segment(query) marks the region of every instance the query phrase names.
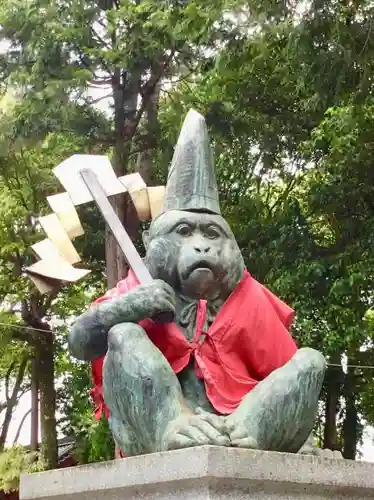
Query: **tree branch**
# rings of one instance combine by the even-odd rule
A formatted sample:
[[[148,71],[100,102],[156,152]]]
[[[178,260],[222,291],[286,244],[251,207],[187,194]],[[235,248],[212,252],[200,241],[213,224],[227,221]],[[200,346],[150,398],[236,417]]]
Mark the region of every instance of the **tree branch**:
[[[26,354],[21,361],[17,375],[15,384],[12,392],[11,399],[12,400],[16,400],[19,392],[20,392],[21,387],[29,358]]]
[[[270,208],[269,210],[269,214],[271,217],[274,213],[274,210],[278,207],[285,201],[295,185],[297,181],[297,176],[294,176],[288,183],[285,189]]]
[[[42,317],[44,317],[49,309],[53,301],[57,296],[60,291],[61,286],[53,290],[45,299],[43,305],[41,305],[39,309],[40,315]],[[49,326],[48,324],[48,328],[49,330]],[[44,329],[44,328],[45,327],[41,328]]]
[[[109,86],[112,82],[112,78],[110,77],[103,77],[102,79],[98,78],[95,79],[90,82],[88,86],[94,88],[100,88],[103,86]]]
[[[15,361],[13,361],[9,367],[6,373],[5,378],[5,392],[6,404],[8,404],[11,398],[9,391],[10,378],[13,370],[15,366]]]
[[[101,97],[94,99],[87,99],[86,102],[87,104],[92,105],[98,104],[100,102],[108,98],[112,97],[112,92],[110,92],[110,93]]]
[[[9,379],[11,371],[8,370],[7,376],[9,374],[8,380],[6,383],[6,393],[7,401],[4,418],[0,434],[0,453],[4,449],[14,409],[17,404],[19,394],[24,377],[25,372],[29,358],[26,354],[21,361],[18,371],[16,379],[12,392],[11,396],[9,398]]]
[[[124,133],[125,137],[132,138],[139,124],[144,112],[147,108],[148,100],[151,98],[157,84],[164,74],[169,65],[174,57],[175,51],[173,50],[167,58],[165,62],[158,71],[154,71],[148,81],[141,90],[142,100],[141,105],[139,109],[136,114],[135,118],[129,126],[125,128]]]
[[[31,407],[24,415],[18,427],[15,437],[13,441],[13,445],[15,445],[18,441],[23,426],[25,422],[27,417],[31,414]]]
[[[98,41],[101,45],[105,47],[106,49],[111,50],[112,48],[109,43],[104,40],[92,27],[89,27],[90,31],[93,38],[95,37],[97,38],[96,42]]]

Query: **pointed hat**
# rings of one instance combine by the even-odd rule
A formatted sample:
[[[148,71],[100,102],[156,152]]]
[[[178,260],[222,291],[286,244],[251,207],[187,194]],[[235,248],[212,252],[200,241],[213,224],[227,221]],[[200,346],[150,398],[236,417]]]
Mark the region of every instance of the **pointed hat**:
[[[210,145],[207,127],[204,117],[194,110],[190,110],[185,118],[174,153],[169,172],[166,186],[163,211],[178,210],[208,212],[221,215],[212,149]]]

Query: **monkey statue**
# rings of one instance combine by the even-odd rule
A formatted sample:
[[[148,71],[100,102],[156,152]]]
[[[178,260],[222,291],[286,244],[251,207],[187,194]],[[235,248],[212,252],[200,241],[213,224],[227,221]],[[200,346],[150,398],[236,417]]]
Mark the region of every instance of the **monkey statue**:
[[[105,411],[116,444],[123,454],[129,456],[203,445],[229,446],[296,453],[308,448],[311,454],[315,448],[308,439],[312,431],[326,366],[324,356],[311,348],[298,349],[289,332],[294,315],[293,310],[254,279],[247,271],[239,248],[227,222],[221,215],[212,152],[204,118],[192,109],[186,117],[176,146],[167,181],[163,209],[143,235],[146,251],[145,262],[154,280],[141,286],[131,271],[128,276],[77,319],[69,334],[68,341],[71,354],[78,359],[92,362],[98,417]]]

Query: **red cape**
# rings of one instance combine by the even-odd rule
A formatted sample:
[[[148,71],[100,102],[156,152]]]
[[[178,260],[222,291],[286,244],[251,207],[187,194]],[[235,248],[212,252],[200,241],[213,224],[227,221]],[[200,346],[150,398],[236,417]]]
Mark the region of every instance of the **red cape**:
[[[293,310],[252,277],[245,270],[243,278],[226,301],[208,330],[203,332],[206,314],[206,301],[200,300],[198,305],[196,327],[193,343],[189,343],[176,324],[161,324],[148,319],[140,322],[151,340],[165,356],[175,373],[183,371],[193,355],[195,362],[195,370],[197,377],[204,381],[207,396],[215,409],[222,414],[230,414],[238,407],[244,396],[273,371],[288,362],[298,350],[288,330],[294,317]],[[102,369],[104,357],[92,362],[94,386],[92,393],[97,406],[95,411],[97,419],[101,418],[102,412],[108,417],[109,413],[104,404],[102,393]],[[96,301],[95,304],[123,294],[138,284],[134,274],[130,272],[127,278],[118,283],[117,287]],[[205,335],[204,342],[199,343],[201,334]]]

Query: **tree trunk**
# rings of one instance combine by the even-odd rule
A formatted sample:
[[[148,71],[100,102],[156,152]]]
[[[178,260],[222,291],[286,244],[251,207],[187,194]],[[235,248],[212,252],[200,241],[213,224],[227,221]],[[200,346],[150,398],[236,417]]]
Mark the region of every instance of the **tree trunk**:
[[[126,175],[128,168],[128,162],[132,138],[127,135],[126,131],[131,129],[131,125],[136,115],[139,92],[141,81],[139,75],[126,73],[122,74],[121,69],[116,69],[112,77],[112,83],[114,103],[115,139],[115,148],[113,162],[113,167],[117,176],[121,176]],[[109,288],[114,287],[118,281],[126,276],[128,268],[125,258],[110,230],[106,227],[106,260],[107,284]],[[124,225],[131,235],[130,229],[127,223],[127,219],[132,219],[133,215],[128,214],[128,200],[127,196],[121,195],[112,198],[111,202],[117,214]]]
[[[7,438],[10,425],[15,407],[17,406],[19,393],[21,388],[28,360],[29,359],[25,357],[21,362],[19,366],[15,382],[12,390],[10,394],[9,385],[12,377],[12,373],[14,366],[11,366],[6,376],[5,391],[6,404],[4,420],[3,421],[0,434],[0,453],[4,450]]]
[[[345,418],[343,424],[343,439],[344,443],[343,454],[344,458],[355,460],[357,451],[358,431],[358,412],[356,406],[356,383],[355,368],[348,368],[348,371],[345,377],[344,391],[345,399]],[[350,359],[348,364],[353,363]]]
[[[149,126],[158,128],[157,113],[158,115],[157,104],[159,99],[160,87],[159,82],[166,69],[172,60],[174,52],[172,52],[162,66],[155,62],[153,66],[147,89],[142,83],[142,73],[146,69],[142,67],[127,69],[117,67],[111,75],[111,80],[114,104],[115,142],[113,165],[114,170],[117,176],[126,175],[129,171],[128,165],[133,137],[137,130],[143,112],[147,113]],[[111,288],[127,274],[128,266],[112,234],[107,227],[106,232],[106,266],[108,287]],[[111,200],[113,206],[121,221],[131,237],[135,237],[138,227],[138,221],[135,209],[128,195],[124,196],[119,195]],[[150,160],[145,158],[139,169],[145,181],[149,179],[151,169]],[[104,10],[118,8],[118,3],[113,0],[105,0],[100,4]],[[110,34],[113,51],[118,50],[116,30],[112,30]],[[142,103],[138,110],[138,101],[140,95],[142,99]]]
[[[160,132],[158,117],[158,109],[161,87],[161,82],[159,81],[156,85],[152,93],[149,97],[147,101],[145,110],[146,116],[145,131],[146,129],[146,139],[143,144],[144,150],[138,155],[137,162],[137,170],[147,185],[151,179],[153,162],[152,155],[154,148],[156,147]]]
[[[56,427],[56,395],[54,383],[54,341],[52,332],[47,330],[40,334],[37,341],[36,350],[38,354],[39,374],[40,406],[40,411],[42,442],[42,453],[46,468],[51,469],[57,468],[58,462],[57,432]],[[42,328],[46,328],[45,323]]]
[[[341,367],[332,366],[328,368],[326,376],[326,397],[325,401],[326,405],[325,410],[325,419],[324,434],[323,447],[332,450],[339,450],[340,448],[338,441],[337,428],[337,422],[336,422],[339,404],[339,398],[343,373]],[[334,364],[340,364],[340,353],[336,353],[331,358],[331,362]]]
[[[39,390],[38,359],[34,352],[34,356],[32,360],[31,375],[31,431],[30,446],[32,451],[37,451],[39,444],[39,435],[38,437],[39,429]]]
[[[48,324],[43,321],[50,304],[53,299],[53,295],[49,296],[42,306],[38,302],[40,298],[39,293],[31,296],[29,302],[23,301],[22,308],[22,318],[26,325],[32,327],[32,332],[28,341],[34,350],[33,354],[36,361],[32,368],[33,374],[33,384],[38,383],[40,399],[39,403],[40,409],[41,437],[42,444],[41,449],[44,464],[47,469],[53,469],[57,467],[58,460],[57,455],[58,449],[57,445],[56,412],[56,400],[54,364],[54,339],[52,331]],[[33,436],[34,445],[37,440],[37,436]],[[33,397],[36,397],[34,385],[34,390]]]

